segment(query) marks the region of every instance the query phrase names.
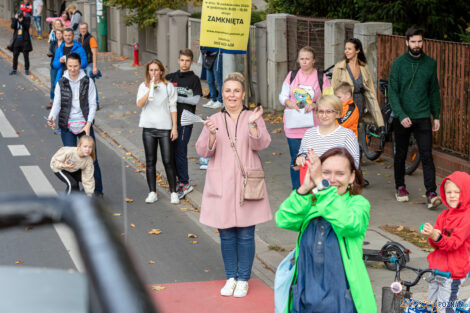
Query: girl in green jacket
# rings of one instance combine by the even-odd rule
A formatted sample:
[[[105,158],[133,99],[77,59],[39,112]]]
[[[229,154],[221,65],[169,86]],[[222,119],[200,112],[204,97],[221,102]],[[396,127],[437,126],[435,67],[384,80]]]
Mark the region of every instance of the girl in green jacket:
[[[282,204],[276,215],[276,222],[279,227],[299,232],[295,255],[295,273],[293,278],[287,311],[292,313],[337,312],[347,313],[351,312],[368,313],[376,313],[377,309],[371,285],[363,259],[362,246],[369,221],[370,204],[360,193],[362,189],[363,179],[360,172],[355,168],[354,160],[345,148],[333,148],[324,153],[320,159],[312,150],[308,154],[308,170],[303,185],[292,193]]]

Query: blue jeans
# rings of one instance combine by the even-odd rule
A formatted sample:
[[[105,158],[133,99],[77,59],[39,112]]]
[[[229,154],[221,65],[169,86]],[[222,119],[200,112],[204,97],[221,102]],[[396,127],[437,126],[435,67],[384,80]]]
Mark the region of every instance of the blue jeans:
[[[294,190],[300,187],[300,172],[298,171],[293,170],[292,167],[298,154],[300,147],[301,143],[301,139],[299,138],[287,138],[288,143],[289,147],[289,151],[291,156],[290,173],[292,186],[293,190]]]
[[[223,63],[222,65],[223,58],[222,54],[219,54],[213,65],[211,70],[206,69],[207,76],[206,80],[209,86],[210,97],[213,102],[218,101],[223,104],[222,96],[223,74]],[[218,85],[216,89],[215,83]],[[218,87],[219,92],[216,91]]]
[[[247,227],[236,227],[224,229],[219,229],[219,233],[221,241],[221,248],[225,269],[226,279],[233,278],[240,280],[247,281],[250,279],[255,252],[255,241],[254,236],[255,226],[249,226]]]
[[[185,184],[189,183],[188,167],[187,152],[187,146],[189,142],[192,132],[192,127],[186,126],[178,126],[178,137],[174,144],[174,148],[176,171],[176,175],[179,182]]]
[[[34,25],[37,31],[39,36],[42,36],[41,18],[41,17],[42,16],[33,16]]]
[[[56,69],[51,66],[50,71],[50,79],[51,83],[50,92],[50,96],[51,102],[54,99],[55,83],[58,70],[59,69]]]
[[[93,71],[93,63],[88,63],[86,68],[84,70],[87,75],[87,76],[91,78],[95,84],[96,94],[96,102],[97,106],[99,105],[98,96],[98,91],[96,87],[95,77],[92,75]]]
[[[95,141],[95,155],[96,157],[94,163],[94,167],[95,189],[95,194],[103,194],[102,180],[100,168],[98,162],[96,145],[96,141],[94,133],[93,126],[91,126],[90,131],[90,135]],[[78,139],[84,135],[85,135],[85,132],[76,135],[72,133],[68,130],[67,131],[61,130],[61,138],[64,146],[72,146],[76,147]]]

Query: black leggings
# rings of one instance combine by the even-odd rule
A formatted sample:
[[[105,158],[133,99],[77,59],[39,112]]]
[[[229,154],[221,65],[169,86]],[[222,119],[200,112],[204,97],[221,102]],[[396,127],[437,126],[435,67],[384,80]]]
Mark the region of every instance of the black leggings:
[[[65,193],[68,195],[73,191],[80,191],[79,184],[80,181],[81,183],[81,170],[79,170],[75,172],[71,172],[64,170],[57,172],[54,173],[57,177],[67,185]]]
[[[144,128],[142,135],[146,160],[146,176],[149,190],[156,192],[156,171],[157,153],[158,145],[160,144],[161,155],[168,181],[170,192],[176,192],[176,174],[173,147],[170,137],[170,130],[161,130],[153,128]]]

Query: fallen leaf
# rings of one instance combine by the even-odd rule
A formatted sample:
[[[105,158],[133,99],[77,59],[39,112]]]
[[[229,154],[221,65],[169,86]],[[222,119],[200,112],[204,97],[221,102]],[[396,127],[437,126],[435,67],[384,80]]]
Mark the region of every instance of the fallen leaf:
[[[125,201],[128,203],[133,203],[134,201],[134,199],[128,198],[126,196]]]
[[[206,272],[206,273],[211,271],[209,269],[205,269],[204,272]]]
[[[135,173],[138,173],[145,172],[145,170],[141,169],[137,169],[136,168]]]
[[[23,264],[24,262],[20,260],[19,260],[14,263],[16,264]]]
[[[387,181],[388,184],[392,184],[392,181]]]
[[[399,226],[398,226],[396,230],[398,231],[402,231],[404,228],[405,227],[401,225]]]
[[[121,216],[121,213],[113,213],[113,216]]]
[[[152,290],[159,291],[164,289],[167,287],[161,286],[157,285],[159,286],[152,286]]]
[[[132,155],[132,154],[133,153],[129,152],[124,153],[129,156]]]
[[[391,175],[387,174],[384,174],[384,177],[389,177]]]
[[[195,234],[188,233],[187,236],[189,238],[196,238],[199,237]]]
[[[185,207],[181,208],[180,209],[180,210],[184,211],[188,211],[191,209],[187,208],[183,208]]]
[[[26,226],[25,229],[25,231],[29,231],[33,229],[33,227],[31,226]]]
[[[273,130],[272,129],[271,133],[281,133],[282,132],[282,128],[277,128]]]
[[[156,263],[152,260],[151,260],[147,263],[150,264],[154,264]]]
[[[115,115],[111,114],[110,113],[109,118],[114,118],[114,116]]]
[[[135,224],[131,224],[129,225],[133,228],[135,228]]]
[[[122,147],[122,145],[118,145],[118,148],[121,149]]]
[[[149,234],[158,235],[162,233],[163,232],[159,229],[152,229],[152,230],[147,233]]]
[[[381,176],[381,173],[377,173],[377,176]]]
[[[192,241],[191,243],[194,245],[198,243],[198,241]]]
[[[420,197],[425,198],[426,198],[426,195],[424,194]]]
[[[271,164],[273,162],[269,161],[266,161],[263,163],[267,164]]]

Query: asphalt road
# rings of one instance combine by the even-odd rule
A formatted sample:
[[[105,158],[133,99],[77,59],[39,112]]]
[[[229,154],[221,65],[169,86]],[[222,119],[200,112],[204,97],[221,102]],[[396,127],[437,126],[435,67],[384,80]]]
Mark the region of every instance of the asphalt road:
[[[105,140],[97,138],[97,153],[103,177],[104,197],[112,213],[122,213],[110,217],[121,232],[127,231],[127,245],[136,264],[145,282],[149,284],[217,280],[224,279],[224,272],[218,244],[198,227],[194,222],[188,219],[180,208],[186,207],[190,208],[189,204],[171,205],[167,191],[159,187],[158,191],[159,201],[151,205],[145,204],[144,200],[148,192],[145,177],[130,166],[124,153],[111,145]],[[4,59],[0,59],[0,109],[0,153],[0,194],[50,194],[63,192],[65,185],[55,177],[49,166],[50,159],[61,144],[60,135],[55,135],[50,128],[45,127],[45,118],[49,113],[43,108],[49,101],[48,96],[21,73],[15,76],[7,76],[10,66]],[[0,265],[25,266],[80,270],[80,260],[67,232],[52,226],[44,226],[31,229],[18,228],[0,231]],[[123,189],[127,190],[125,195],[135,201],[127,204],[127,228],[124,224]],[[149,231],[156,228],[163,232],[158,235],[149,235]],[[123,165],[125,170],[125,189],[123,185]],[[196,234],[198,238],[188,238],[188,234]],[[6,119],[14,130],[12,134]],[[19,260],[24,263],[16,264]]]

